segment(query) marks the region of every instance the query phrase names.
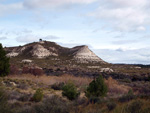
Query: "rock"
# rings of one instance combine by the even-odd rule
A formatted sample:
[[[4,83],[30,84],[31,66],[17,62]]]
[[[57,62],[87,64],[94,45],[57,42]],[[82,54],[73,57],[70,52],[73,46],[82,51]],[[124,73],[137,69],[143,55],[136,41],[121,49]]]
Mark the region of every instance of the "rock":
[[[0,83],[5,86],[7,84],[3,81]]]
[[[22,60],[23,63],[32,63],[32,60],[26,59]]]
[[[115,72],[111,69],[109,68],[101,68],[101,71],[99,72]]]
[[[78,62],[82,63],[97,62],[103,62],[103,63],[105,62],[101,59],[88,48],[88,46],[78,46],[74,48],[71,49],[76,52],[74,52],[74,57]]]
[[[19,55],[19,53],[13,52],[9,53],[5,56],[10,57],[15,57]]]
[[[139,66],[133,68],[140,69],[141,69],[141,67],[137,67]]]
[[[87,66],[87,68],[94,69],[99,69],[101,67],[99,66]]]
[[[12,86],[16,86],[18,85],[14,82],[10,82],[8,83]]]
[[[57,56],[57,54],[51,52],[47,49],[45,48],[41,45],[38,44],[34,46],[32,51],[31,52],[32,56],[35,56],[39,58],[42,58],[50,56]]]

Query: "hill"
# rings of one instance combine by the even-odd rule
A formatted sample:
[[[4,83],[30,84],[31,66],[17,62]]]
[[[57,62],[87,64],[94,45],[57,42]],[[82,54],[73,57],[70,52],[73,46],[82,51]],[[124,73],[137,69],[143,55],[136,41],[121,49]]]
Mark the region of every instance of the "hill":
[[[67,73],[75,75],[83,75],[81,74],[89,75],[91,72],[92,71],[98,68],[97,72],[98,70],[100,73],[100,67],[103,67],[103,65],[111,65],[100,58],[88,48],[89,47],[85,45],[73,47],[74,48],[69,48],[63,47],[54,42],[46,41],[38,41],[40,42],[35,42],[27,44],[23,46],[11,47],[6,47],[5,50],[7,52],[7,56],[10,57],[10,61],[11,65],[15,65],[17,68],[22,69],[24,68],[22,67],[38,67],[44,70],[48,75],[50,74],[54,74],[59,73],[59,74],[68,72]]]

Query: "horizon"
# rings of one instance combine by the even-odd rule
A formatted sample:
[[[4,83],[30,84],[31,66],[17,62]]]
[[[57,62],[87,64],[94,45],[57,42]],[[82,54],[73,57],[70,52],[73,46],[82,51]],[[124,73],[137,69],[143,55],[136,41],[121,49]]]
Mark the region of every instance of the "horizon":
[[[125,65],[150,65],[150,64],[144,64],[132,63],[134,64],[127,63],[123,63],[119,62],[121,63],[110,63],[112,64]],[[39,41],[36,41],[28,43],[22,45],[14,46],[9,46],[11,47],[15,47],[24,46],[28,44],[36,43],[40,42],[40,38]],[[59,45],[62,47],[69,48],[73,48],[79,46],[88,46],[86,45],[78,45],[71,47],[64,46],[60,44]],[[42,41],[53,42],[57,44],[59,43],[57,43],[53,41],[42,40]],[[105,62],[109,63],[111,62],[108,62],[104,60]],[[100,57],[97,55],[100,59],[102,57]],[[7,46],[3,47],[5,46],[2,47],[5,48]],[[89,47],[89,46],[87,47],[91,50]],[[0,44],[1,44],[1,43],[0,42]],[[8,46],[8,48],[9,48],[9,47]],[[102,60],[103,60],[103,59],[102,58]]]
[[[110,63],[137,64],[150,64],[150,44],[149,46],[150,38],[149,26],[150,24],[150,18],[149,14],[150,8],[150,1],[146,0],[131,0],[129,1],[113,0],[60,0],[62,1],[56,0],[31,0],[0,0],[0,38],[0,43],[2,43],[3,47],[9,47],[22,45],[36,41],[38,41],[40,38],[44,40],[51,41],[55,42],[62,46],[67,47],[72,47],[80,45],[86,45],[97,55],[105,61]]]

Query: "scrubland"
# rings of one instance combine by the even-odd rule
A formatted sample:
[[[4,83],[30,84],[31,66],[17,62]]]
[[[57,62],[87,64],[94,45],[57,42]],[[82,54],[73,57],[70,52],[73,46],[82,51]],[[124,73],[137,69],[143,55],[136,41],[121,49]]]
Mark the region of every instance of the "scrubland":
[[[93,79],[94,78],[84,77],[77,77],[69,75],[55,76],[45,76],[47,75],[36,76],[28,74],[23,74],[25,75],[10,75],[6,77],[0,78],[0,113],[56,113],[150,113],[150,83],[148,80],[147,82],[143,81],[129,82],[116,80],[110,77],[107,79],[105,79],[105,84],[107,85],[108,89],[107,95],[104,97],[95,98],[93,102],[91,98],[87,98],[85,95],[86,88],[87,88],[89,84]],[[67,82],[72,82],[77,88],[77,89],[80,93],[80,94],[77,99],[71,100],[67,99],[66,97],[62,96],[62,87],[63,85],[69,83]],[[42,97],[39,97],[37,102],[34,98],[35,93],[39,88],[42,92]]]

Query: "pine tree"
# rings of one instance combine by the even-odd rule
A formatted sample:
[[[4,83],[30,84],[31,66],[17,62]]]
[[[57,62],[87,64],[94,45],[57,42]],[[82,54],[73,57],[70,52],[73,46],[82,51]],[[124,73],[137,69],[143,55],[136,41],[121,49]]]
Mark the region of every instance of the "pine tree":
[[[97,79],[92,81],[87,88],[86,93],[86,95],[88,98],[93,97],[102,97],[106,96],[107,92],[107,87],[105,83],[104,84],[104,80],[101,74]]]
[[[5,76],[9,74],[9,65],[10,67],[9,62],[9,58],[6,57],[6,53],[2,46],[2,44],[0,44],[0,77],[1,77]]]

